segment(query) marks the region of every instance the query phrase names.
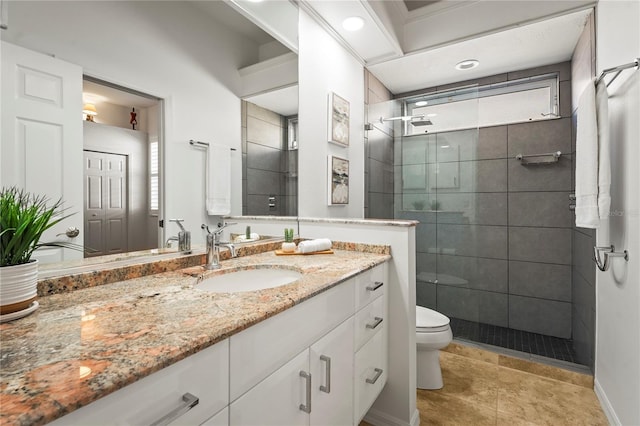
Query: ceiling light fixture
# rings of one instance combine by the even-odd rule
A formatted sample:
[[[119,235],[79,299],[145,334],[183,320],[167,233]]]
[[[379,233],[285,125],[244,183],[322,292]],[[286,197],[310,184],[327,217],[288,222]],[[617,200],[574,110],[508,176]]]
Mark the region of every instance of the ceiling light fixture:
[[[348,31],[356,31],[361,29],[364,25],[364,20],[360,17],[356,16],[352,16],[345,19],[342,24],[343,28]]]
[[[426,101],[419,101],[414,104],[418,107],[426,106],[429,103]]]
[[[82,111],[86,116],[86,120],[89,121],[94,121],[94,116],[98,115],[95,105],[91,103],[86,103],[83,105],[83,109]]]
[[[475,68],[479,65],[479,61],[474,59],[467,59],[469,60],[464,60],[456,64],[455,68],[458,70],[464,71],[465,70],[469,70]]]

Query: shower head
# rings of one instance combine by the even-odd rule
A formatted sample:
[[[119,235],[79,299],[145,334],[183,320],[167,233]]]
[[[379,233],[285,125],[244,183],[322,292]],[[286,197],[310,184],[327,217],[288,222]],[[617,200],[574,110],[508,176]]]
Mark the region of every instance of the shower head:
[[[432,121],[428,118],[418,118],[420,119],[410,121],[410,123],[414,126],[419,127],[424,126],[433,125]]]

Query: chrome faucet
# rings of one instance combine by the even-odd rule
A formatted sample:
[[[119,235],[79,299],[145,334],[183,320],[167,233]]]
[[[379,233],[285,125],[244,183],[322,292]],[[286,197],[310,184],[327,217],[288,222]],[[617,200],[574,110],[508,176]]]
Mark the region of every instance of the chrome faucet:
[[[236,224],[237,223],[228,223],[224,222],[222,223],[218,223],[218,228],[212,232],[206,224],[201,224],[201,229],[205,229],[207,231],[206,242],[206,263],[205,268],[209,270],[218,269],[220,268],[220,246],[226,246],[229,250],[232,258],[237,256],[235,246],[231,243],[220,243],[220,236],[223,230],[228,226]]]
[[[188,231],[182,226],[183,219],[170,219],[169,222],[176,222],[180,229],[177,237],[175,236],[168,238],[165,244],[167,247],[171,247],[171,241],[178,241],[178,251],[184,254],[188,254],[191,253],[191,236],[190,231]]]

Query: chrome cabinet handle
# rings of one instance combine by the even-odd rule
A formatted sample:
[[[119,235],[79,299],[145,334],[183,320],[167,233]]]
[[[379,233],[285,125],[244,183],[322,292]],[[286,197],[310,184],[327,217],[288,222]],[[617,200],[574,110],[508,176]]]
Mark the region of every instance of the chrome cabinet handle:
[[[320,391],[324,392],[328,394],[330,393],[331,389],[331,358],[327,356],[323,355],[321,355],[319,360],[327,362],[326,363],[326,369],[325,378],[326,386],[322,385],[319,387]]]
[[[383,372],[383,370],[378,368],[374,368],[375,374],[374,378],[372,379],[367,378],[366,381],[366,383],[373,384],[377,383],[376,382],[382,374]]]
[[[366,290],[369,291],[375,291],[384,285],[384,283],[379,281],[375,281],[373,285],[366,286]]]
[[[374,329],[383,322],[383,318],[378,317],[374,317],[374,322],[366,324],[366,328],[370,329]]]
[[[199,398],[189,393],[185,393],[182,397],[183,404],[170,412],[159,419],[150,424],[153,426],[164,426],[169,424],[181,416],[186,413],[194,407],[199,404]]]
[[[311,393],[312,389],[311,378],[311,374],[303,371],[298,374],[306,380],[306,404],[300,404],[299,409],[304,412],[311,413]]]

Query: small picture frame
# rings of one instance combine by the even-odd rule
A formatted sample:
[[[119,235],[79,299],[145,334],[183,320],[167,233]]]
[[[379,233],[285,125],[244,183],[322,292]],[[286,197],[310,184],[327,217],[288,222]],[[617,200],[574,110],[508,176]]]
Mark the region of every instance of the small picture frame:
[[[349,202],[349,161],[339,157],[328,155],[328,203],[330,206],[339,205],[347,205]]]
[[[347,148],[349,145],[350,109],[349,102],[343,98],[332,92],[330,92],[328,102],[329,109],[328,112],[328,141]]]

